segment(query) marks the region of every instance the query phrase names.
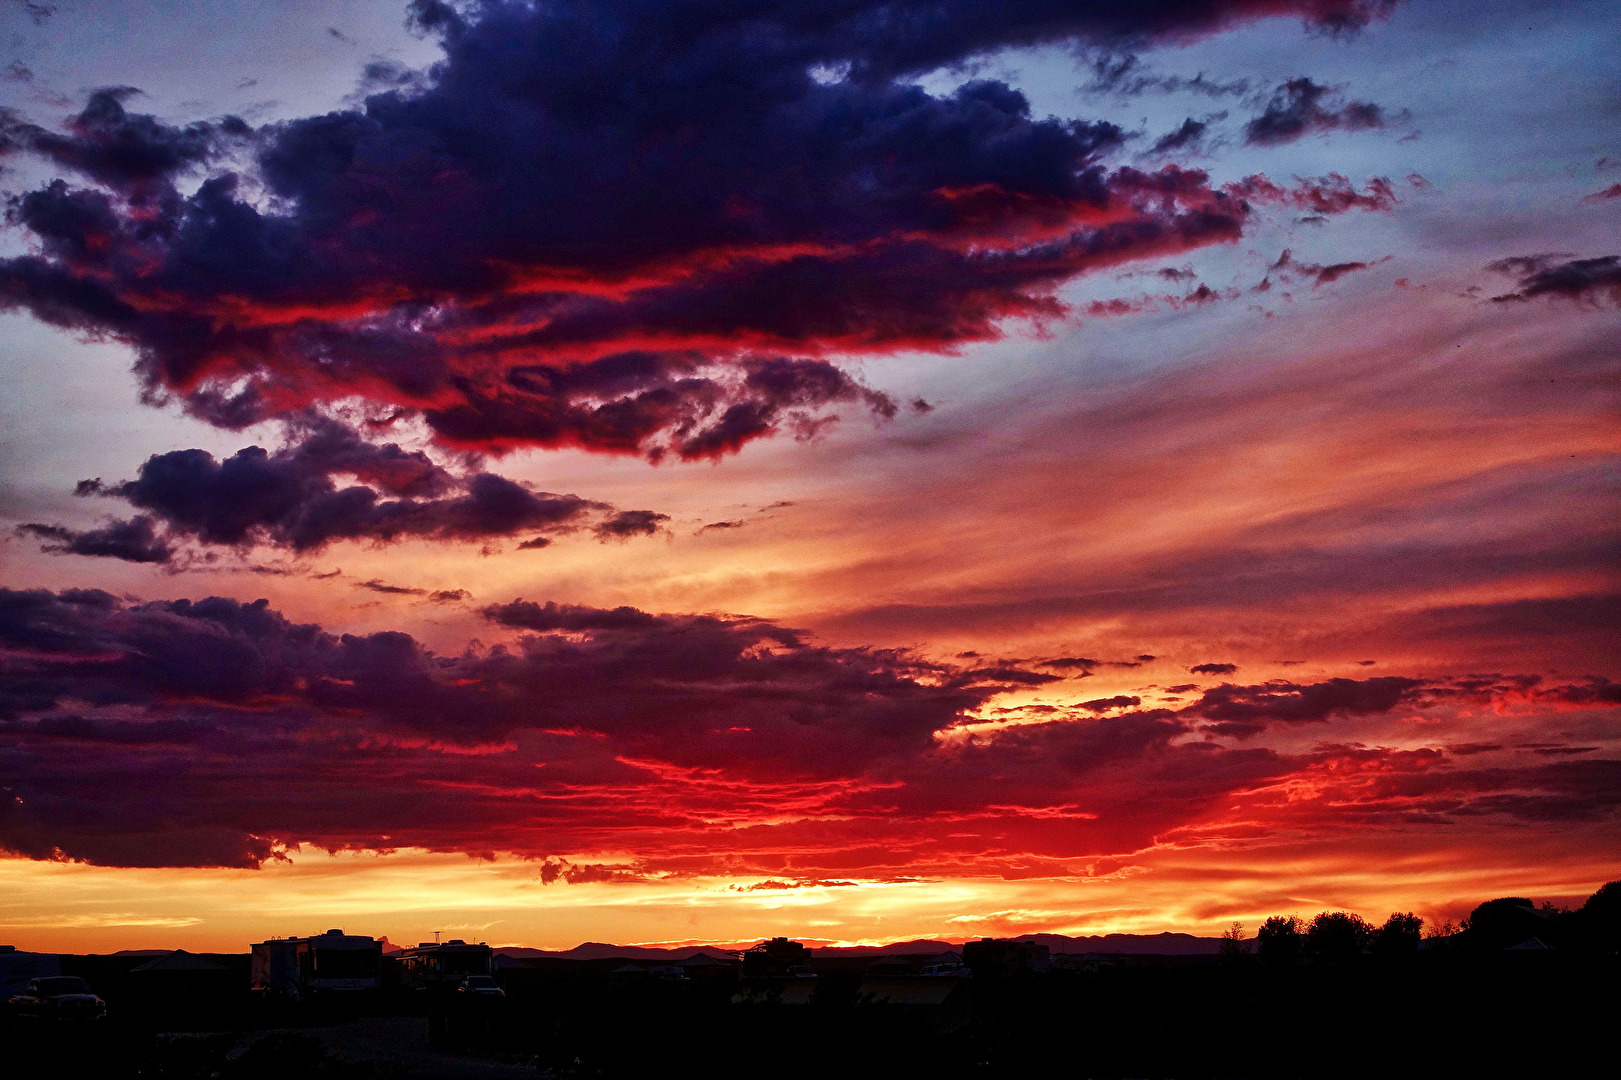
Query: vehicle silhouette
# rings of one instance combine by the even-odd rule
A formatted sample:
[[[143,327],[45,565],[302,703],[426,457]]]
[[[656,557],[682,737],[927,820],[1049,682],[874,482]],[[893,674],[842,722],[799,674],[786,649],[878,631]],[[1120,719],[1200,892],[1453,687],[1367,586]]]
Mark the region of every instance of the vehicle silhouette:
[[[105,1018],[107,1009],[104,1001],[94,993],[84,979],[73,976],[54,976],[35,979],[29,982],[24,992],[10,998],[8,1004],[15,1015],[34,1019],[97,1020]]]
[[[504,992],[492,976],[484,975],[472,975],[463,979],[456,988],[456,993],[481,998],[501,998],[505,996]]]

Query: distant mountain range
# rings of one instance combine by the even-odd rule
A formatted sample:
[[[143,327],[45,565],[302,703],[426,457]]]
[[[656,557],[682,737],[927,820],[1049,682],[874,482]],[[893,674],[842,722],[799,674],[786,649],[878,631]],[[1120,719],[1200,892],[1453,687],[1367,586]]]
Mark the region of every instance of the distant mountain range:
[[[496,954],[515,959],[549,958],[583,960],[616,959],[636,959],[681,961],[701,953],[719,959],[732,958],[736,951],[714,946],[696,946],[667,949],[653,947],[587,942],[567,950],[556,951],[514,946],[497,947],[493,950]]]
[[[1198,937],[1186,934],[1165,932],[1153,935],[1115,934],[1075,937],[1053,934],[1022,934],[1016,940],[1046,943],[1053,954],[1079,954],[1090,953],[1124,955],[1214,955],[1218,953],[1221,939]]]
[[[1047,945],[1052,954],[1175,955],[1213,955],[1219,952],[1220,939],[1199,937],[1180,933],[1162,933],[1153,935],[1115,934],[1076,937],[1054,934],[1021,934],[1015,940],[1036,942]],[[701,953],[720,960],[734,956],[737,950],[718,946],[689,946],[666,949],[655,947],[587,942],[567,950],[555,951],[516,946],[497,946],[495,953],[514,959],[543,958],[594,960],[609,958],[681,961]],[[932,954],[960,950],[962,944],[939,940],[920,939],[877,946],[814,948],[814,955],[832,957],[838,956]]]

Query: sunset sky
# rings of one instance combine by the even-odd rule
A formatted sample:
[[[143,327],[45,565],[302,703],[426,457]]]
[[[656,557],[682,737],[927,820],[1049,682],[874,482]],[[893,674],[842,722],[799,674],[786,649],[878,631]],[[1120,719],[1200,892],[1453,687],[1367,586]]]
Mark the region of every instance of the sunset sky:
[[[415,942],[437,930],[502,944],[737,942],[779,933],[842,944],[1024,933],[1199,932],[1328,909],[1455,920],[1492,895],[1577,902],[1621,868],[1621,6],[1488,0],[1007,0],[455,0],[0,0],[0,942],[44,950],[213,949],[333,927]]]

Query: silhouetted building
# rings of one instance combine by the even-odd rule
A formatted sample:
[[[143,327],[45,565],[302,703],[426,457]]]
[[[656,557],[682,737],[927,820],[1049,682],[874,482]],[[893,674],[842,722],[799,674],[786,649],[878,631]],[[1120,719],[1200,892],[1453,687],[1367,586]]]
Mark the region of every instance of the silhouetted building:
[[[986,938],[965,943],[962,950],[962,958],[967,967],[977,975],[1004,975],[1049,970],[1052,965],[1049,947],[1045,943],[1007,939]]]
[[[760,943],[743,952],[743,976],[749,978],[794,977],[811,975],[810,963],[811,955],[810,949],[801,943],[778,937]]]
[[[234,973],[219,962],[181,950],[176,950],[133,967],[123,981],[131,1000],[145,1013],[200,1015],[223,1010],[234,996],[243,993],[240,971]]]

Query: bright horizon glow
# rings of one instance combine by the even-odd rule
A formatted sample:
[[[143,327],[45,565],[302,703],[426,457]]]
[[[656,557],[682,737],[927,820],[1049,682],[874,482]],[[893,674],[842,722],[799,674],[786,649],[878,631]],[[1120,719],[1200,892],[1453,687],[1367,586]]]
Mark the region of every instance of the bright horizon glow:
[[[1559,871],[1479,870],[1463,856],[1444,861],[1425,855],[1402,860],[1395,883],[1358,869],[1354,852],[1315,856],[1303,847],[1265,876],[1223,883],[1220,894],[1199,895],[1197,882],[1222,860],[1196,850],[1168,850],[1146,867],[1067,884],[1060,899],[1047,882],[964,877],[946,881],[894,882],[853,880],[847,885],[745,891],[765,878],[699,878],[642,884],[541,884],[537,864],[505,857],[487,861],[419,851],[344,853],[301,852],[258,870],[144,870],[0,859],[0,941],[28,952],[99,952],[151,948],[244,953],[255,940],[315,933],[333,926],[405,945],[442,936],[558,951],[589,941],[642,946],[741,945],[783,934],[820,946],[871,946],[927,938],[956,943],[983,936],[1047,932],[1072,936],[1174,932],[1215,938],[1236,921],[1253,930],[1269,915],[1348,909],[1380,923],[1392,911],[1414,910],[1432,924],[1459,920],[1484,898],[1507,891],[1527,892],[1534,901],[1578,906],[1613,871],[1607,859],[1592,855]],[[1241,895],[1246,885],[1261,893],[1280,871],[1296,882],[1292,904],[1246,904]],[[1451,898],[1429,903],[1402,889]],[[640,938],[623,933],[632,926],[649,932]]]

